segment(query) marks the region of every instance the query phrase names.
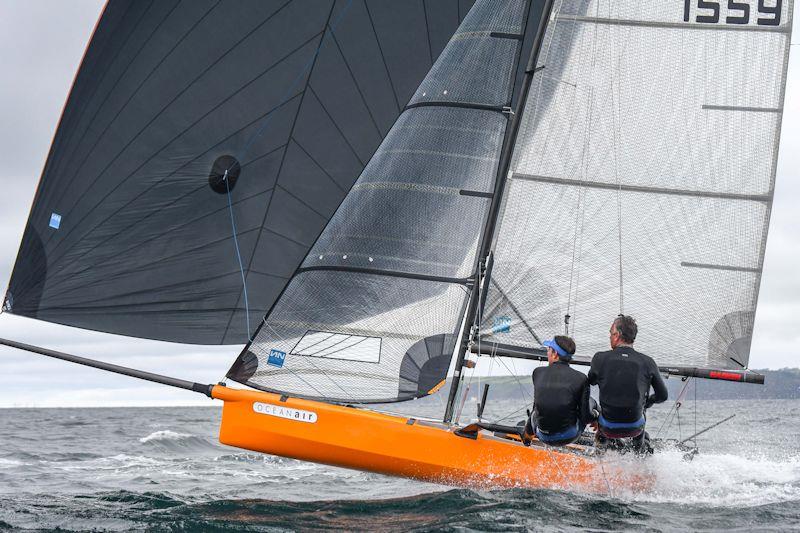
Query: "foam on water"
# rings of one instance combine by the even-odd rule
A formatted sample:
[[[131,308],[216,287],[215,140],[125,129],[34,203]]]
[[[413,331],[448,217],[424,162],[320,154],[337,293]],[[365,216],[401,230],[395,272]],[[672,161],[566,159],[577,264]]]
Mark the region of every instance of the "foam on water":
[[[782,459],[758,455],[752,450],[744,449],[741,455],[709,453],[698,453],[691,462],[683,459],[683,452],[676,450],[665,450],[653,455],[650,468],[655,474],[657,483],[654,492],[642,495],[644,501],[702,504],[717,506],[754,506],[800,499],[800,456],[791,453]]]
[[[26,464],[21,461],[9,459],[0,458],[0,469],[10,468],[14,468],[18,466],[23,466]]]
[[[147,443],[153,441],[180,441],[193,437],[193,435],[175,432],[170,430],[159,430],[139,439],[139,443]]]

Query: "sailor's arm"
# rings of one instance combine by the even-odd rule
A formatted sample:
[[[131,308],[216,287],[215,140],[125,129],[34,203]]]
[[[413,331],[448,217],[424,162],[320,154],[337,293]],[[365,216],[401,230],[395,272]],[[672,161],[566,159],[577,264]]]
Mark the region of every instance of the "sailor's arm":
[[[593,421],[593,417],[590,402],[590,387],[588,381],[584,381],[580,395],[579,416],[580,425],[583,426]]]
[[[588,373],[588,381],[589,385],[597,385],[598,383],[599,357],[598,359],[597,355],[599,354],[595,354],[591,361],[590,369]]]
[[[647,402],[647,408],[657,403],[662,403],[668,399],[668,389],[655,362],[653,360],[651,372],[651,385],[655,394],[649,396]]]

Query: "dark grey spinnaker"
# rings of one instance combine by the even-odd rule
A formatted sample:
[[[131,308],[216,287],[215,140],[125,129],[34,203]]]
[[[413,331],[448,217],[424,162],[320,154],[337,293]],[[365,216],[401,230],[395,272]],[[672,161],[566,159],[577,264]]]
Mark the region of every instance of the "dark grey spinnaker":
[[[138,2],[129,0],[112,0],[107,4],[83,59],[46,163],[3,307],[14,314],[78,327],[138,337],[199,344],[234,344],[248,341],[248,320],[255,330],[393,124],[470,7],[471,0],[392,2],[379,0]]]

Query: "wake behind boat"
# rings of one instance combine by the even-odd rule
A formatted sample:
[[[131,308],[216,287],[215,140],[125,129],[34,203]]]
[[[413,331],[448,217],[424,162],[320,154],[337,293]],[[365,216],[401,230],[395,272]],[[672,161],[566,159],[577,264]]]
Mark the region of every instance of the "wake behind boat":
[[[507,359],[542,360],[542,341],[564,327],[576,340],[583,364],[602,348],[609,319],[625,311],[648,325],[637,346],[656,360],[663,374],[763,383],[747,366],[774,184],[790,37],[792,2],[712,9],[695,2],[478,0],[465,15],[456,1],[412,7],[369,1],[265,3],[226,9],[197,5],[153,9],[110,1],[90,44],[50,152],[4,304],[6,312],[85,328],[174,342],[248,343],[227,374],[231,385],[205,385],[136,371],[7,341],[8,345],[206,394],[225,402],[219,440],[241,448],[370,471],[454,484],[603,490],[612,484],[647,488],[640,471],[610,472],[591,444],[566,447],[526,446],[498,424],[462,425],[462,407],[476,369],[492,374]],[[441,422],[371,411],[370,404],[400,402],[437,394],[446,395]],[[222,23],[238,27],[236,41],[208,39]],[[72,186],[76,175],[87,181],[82,188]]]

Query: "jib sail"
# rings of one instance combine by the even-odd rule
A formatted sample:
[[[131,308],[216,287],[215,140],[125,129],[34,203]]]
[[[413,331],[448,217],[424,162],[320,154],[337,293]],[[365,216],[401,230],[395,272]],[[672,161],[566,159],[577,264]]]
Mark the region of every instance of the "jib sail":
[[[539,348],[543,339],[564,331],[565,319],[582,355],[608,348],[607,334],[610,323],[620,311],[636,317],[641,329],[637,347],[663,364],[737,368],[747,365],[773,194],[790,40],[792,1],[738,2],[566,0],[558,3],[539,57],[539,67],[527,106],[504,196],[482,329],[483,341]]]
[[[107,4],[78,73],[43,172],[3,307],[12,313],[73,326],[145,338],[204,344],[245,343],[248,338],[248,318],[254,331],[366,165],[470,7],[471,0],[392,2],[377,0],[220,2],[200,0],[189,2],[112,0]]]
[[[256,336],[229,371],[229,378],[256,388],[327,400],[368,403],[405,400],[430,394],[444,384],[473,279],[478,241],[490,202],[508,118],[530,5],[524,0],[482,0],[475,4],[345,199],[262,324]]]

